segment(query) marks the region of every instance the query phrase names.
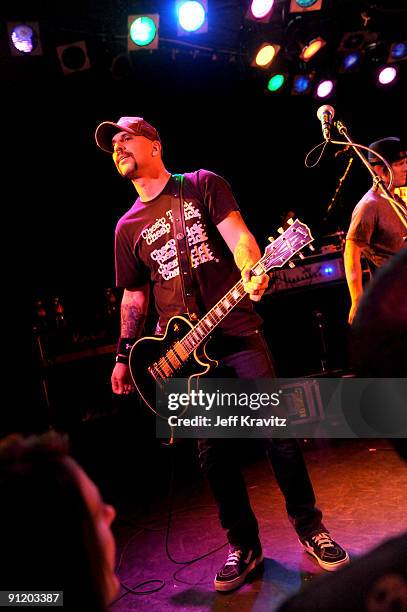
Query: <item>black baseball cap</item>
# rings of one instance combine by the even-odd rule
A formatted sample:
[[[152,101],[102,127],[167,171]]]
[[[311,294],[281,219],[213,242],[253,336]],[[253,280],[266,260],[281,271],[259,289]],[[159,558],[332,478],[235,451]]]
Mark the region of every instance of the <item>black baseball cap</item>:
[[[399,159],[403,159],[406,155],[406,149],[402,144],[400,138],[396,137],[387,137],[378,140],[370,144],[369,148],[381,155],[390,165]],[[372,164],[384,164],[373,152],[369,151],[368,154],[368,161]]]
[[[96,128],[95,137],[97,145],[104,151],[109,153],[113,153],[112,139],[115,133],[122,131],[125,131],[131,134],[145,137],[151,140],[157,140],[161,142],[158,132],[155,128],[141,117],[122,117],[116,122],[107,121],[103,122]]]

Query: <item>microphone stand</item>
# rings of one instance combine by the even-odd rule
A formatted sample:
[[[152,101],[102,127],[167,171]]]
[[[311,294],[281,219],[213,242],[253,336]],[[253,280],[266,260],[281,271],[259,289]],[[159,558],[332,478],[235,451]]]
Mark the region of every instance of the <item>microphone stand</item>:
[[[339,193],[340,189],[341,189],[344,182],[349,171],[353,161],[353,157],[350,157],[349,161],[348,162],[344,173],[340,179],[334,194],[329,205],[327,209],[326,214],[329,215],[335,203]]]
[[[383,181],[376,173],[368,161],[355,145],[348,133],[346,126],[340,121],[336,121],[336,126],[339,132],[347,141],[366,167],[373,178],[373,183],[375,187],[378,187],[399,218],[403,225],[407,230],[407,219],[403,216],[394,202],[393,197],[387,186],[385,185]],[[403,239],[406,240],[407,236]]]

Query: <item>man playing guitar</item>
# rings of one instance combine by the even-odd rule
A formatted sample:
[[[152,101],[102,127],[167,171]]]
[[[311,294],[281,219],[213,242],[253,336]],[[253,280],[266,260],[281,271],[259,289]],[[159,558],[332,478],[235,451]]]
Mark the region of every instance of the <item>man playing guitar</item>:
[[[128,361],[131,348],[142,333],[146,318],[151,288],[158,317],[156,333],[163,334],[170,318],[185,311],[177,252],[178,235],[174,235],[171,199],[178,196],[177,181],[163,165],[161,140],[156,129],[140,117],[123,117],[116,122],[102,122],[96,130],[96,142],[101,149],[112,154],[114,163],[120,175],[132,182],[138,194],[136,201],[117,223],[115,237],[116,282],[123,291],[121,306],[121,332],[112,379],[113,393],[127,394],[134,390]],[[221,367],[227,367],[232,376],[242,378],[263,378],[275,376],[272,360],[260,328],[262,321],[251,303],[259,301],[268,285],[267,274],[251,275],[250,271],[260,258],[260,251],[254,237],[246,226],[230,188],[223,178],[204,169],[184,175],[183,204],[188,246],[197,303],[202,312],[207,312],[242,277],[246,294],[220,324],[215,356]],[[257,521],[251,507],[237,458],[233,454],[233,440],[201,439],[198,443],[200,463],[207,476],[218,506],[221,525],[226,529],[230,547],[227,559],[215,578],[214,587],[220,591],[230,591],[242,585],[248,575],[263,559]],[[331,537],[322,523],[322,513],[315,505],[315,496],[297,440],[271,439],[266,441],[267,451],[278,483],[285,498],[287,511],[304,549],[315,557],[320,566],[330,571],[335,570],[350,561],[348,555]]]

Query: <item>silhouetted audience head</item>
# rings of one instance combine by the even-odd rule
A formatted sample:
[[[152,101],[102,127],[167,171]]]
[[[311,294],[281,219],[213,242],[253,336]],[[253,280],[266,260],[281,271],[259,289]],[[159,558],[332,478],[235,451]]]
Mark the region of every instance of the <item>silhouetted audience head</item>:
[[[1,581],[5,588],[19,590],[64,590],[64,609],[91,612],[106,611],[109,603],[117,593],[118,581],[114,573],[115,555],[115,545],[110,526],[116,513],[111,506],[104,504],[96,486],[68,453],[68,440],[53,431],[39,436],[24,437],[18,434],[10,435],[0,442],[0,535]]]
[[[407,376],[407,247],[392,258],[386,265],[381,268],[364,293],[355,318],[352,330],[352,355],[354,368],[358,376],[386,378],[403,378]],[[407,461],[407,439],[390,439],[402,458]]]
[[[380,268],[366,289],[359,306],[352,328],[352,359],[355,371],[359,376],[368,377],[407,377],[407,247],[392,258],[387,264]]]

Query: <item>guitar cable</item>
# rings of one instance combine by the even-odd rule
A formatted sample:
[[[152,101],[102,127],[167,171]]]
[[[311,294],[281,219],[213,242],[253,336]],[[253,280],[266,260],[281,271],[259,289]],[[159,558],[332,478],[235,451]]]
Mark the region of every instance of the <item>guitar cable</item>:
[[[188,566],[211,555],[227,546],[228,542],[226,542],[220,546],[204,554],[189,560],[178,560],[174,559],[169,549],[169,539],[173,513],[172,506],[174,494],[175,472],[175,444],[173,443],[168,448],[174,449],[172,452],[172,459],[170,463],[170,484],[168,498],[168,505],[167,524],[165,540],[165,548],[168,559],[173,563],[179,565]],[[176,574],[181,570],[177,570],[173,575],[173,579],[177,579]]]
[[[173,557],[169,548],[169,540],[173,515],[177,512],[190,511],[197,508],[213,508],[216,506],[207,506],[203,505],[176,511],[173,510],[174,485],[175,481],[175,444],[173,441],[169,444],[165,445],[167,448],[172,449],[170,465],[170,481],[168,493],[168,506],[165,539],[165,549],[167,557],[171,562],[182,567],[176,570],[172,576],[173,580],[189,585],[195,585],[178,577],[178,573],[193,564],[219,551],[228,545],[227,541],[221,545],[201,555],[189,560],[178,560]],[[141,582],[131,587],[119,579],[120,586],[126,590],[110,604],[112,606],[129,594],[138,595],[146,595],[158,592],[163,589],[166,583],[163,579],[150,579]],[[131,543],[134,539],[145,531],[149,531],[156,532],[161,531],[164,527],[139,526],[134,534],[128,539],[121,552],[115,572],[119,577],[119,571],[125,555]],[[158,586],[140,590],[142,587],[154,584]]]

